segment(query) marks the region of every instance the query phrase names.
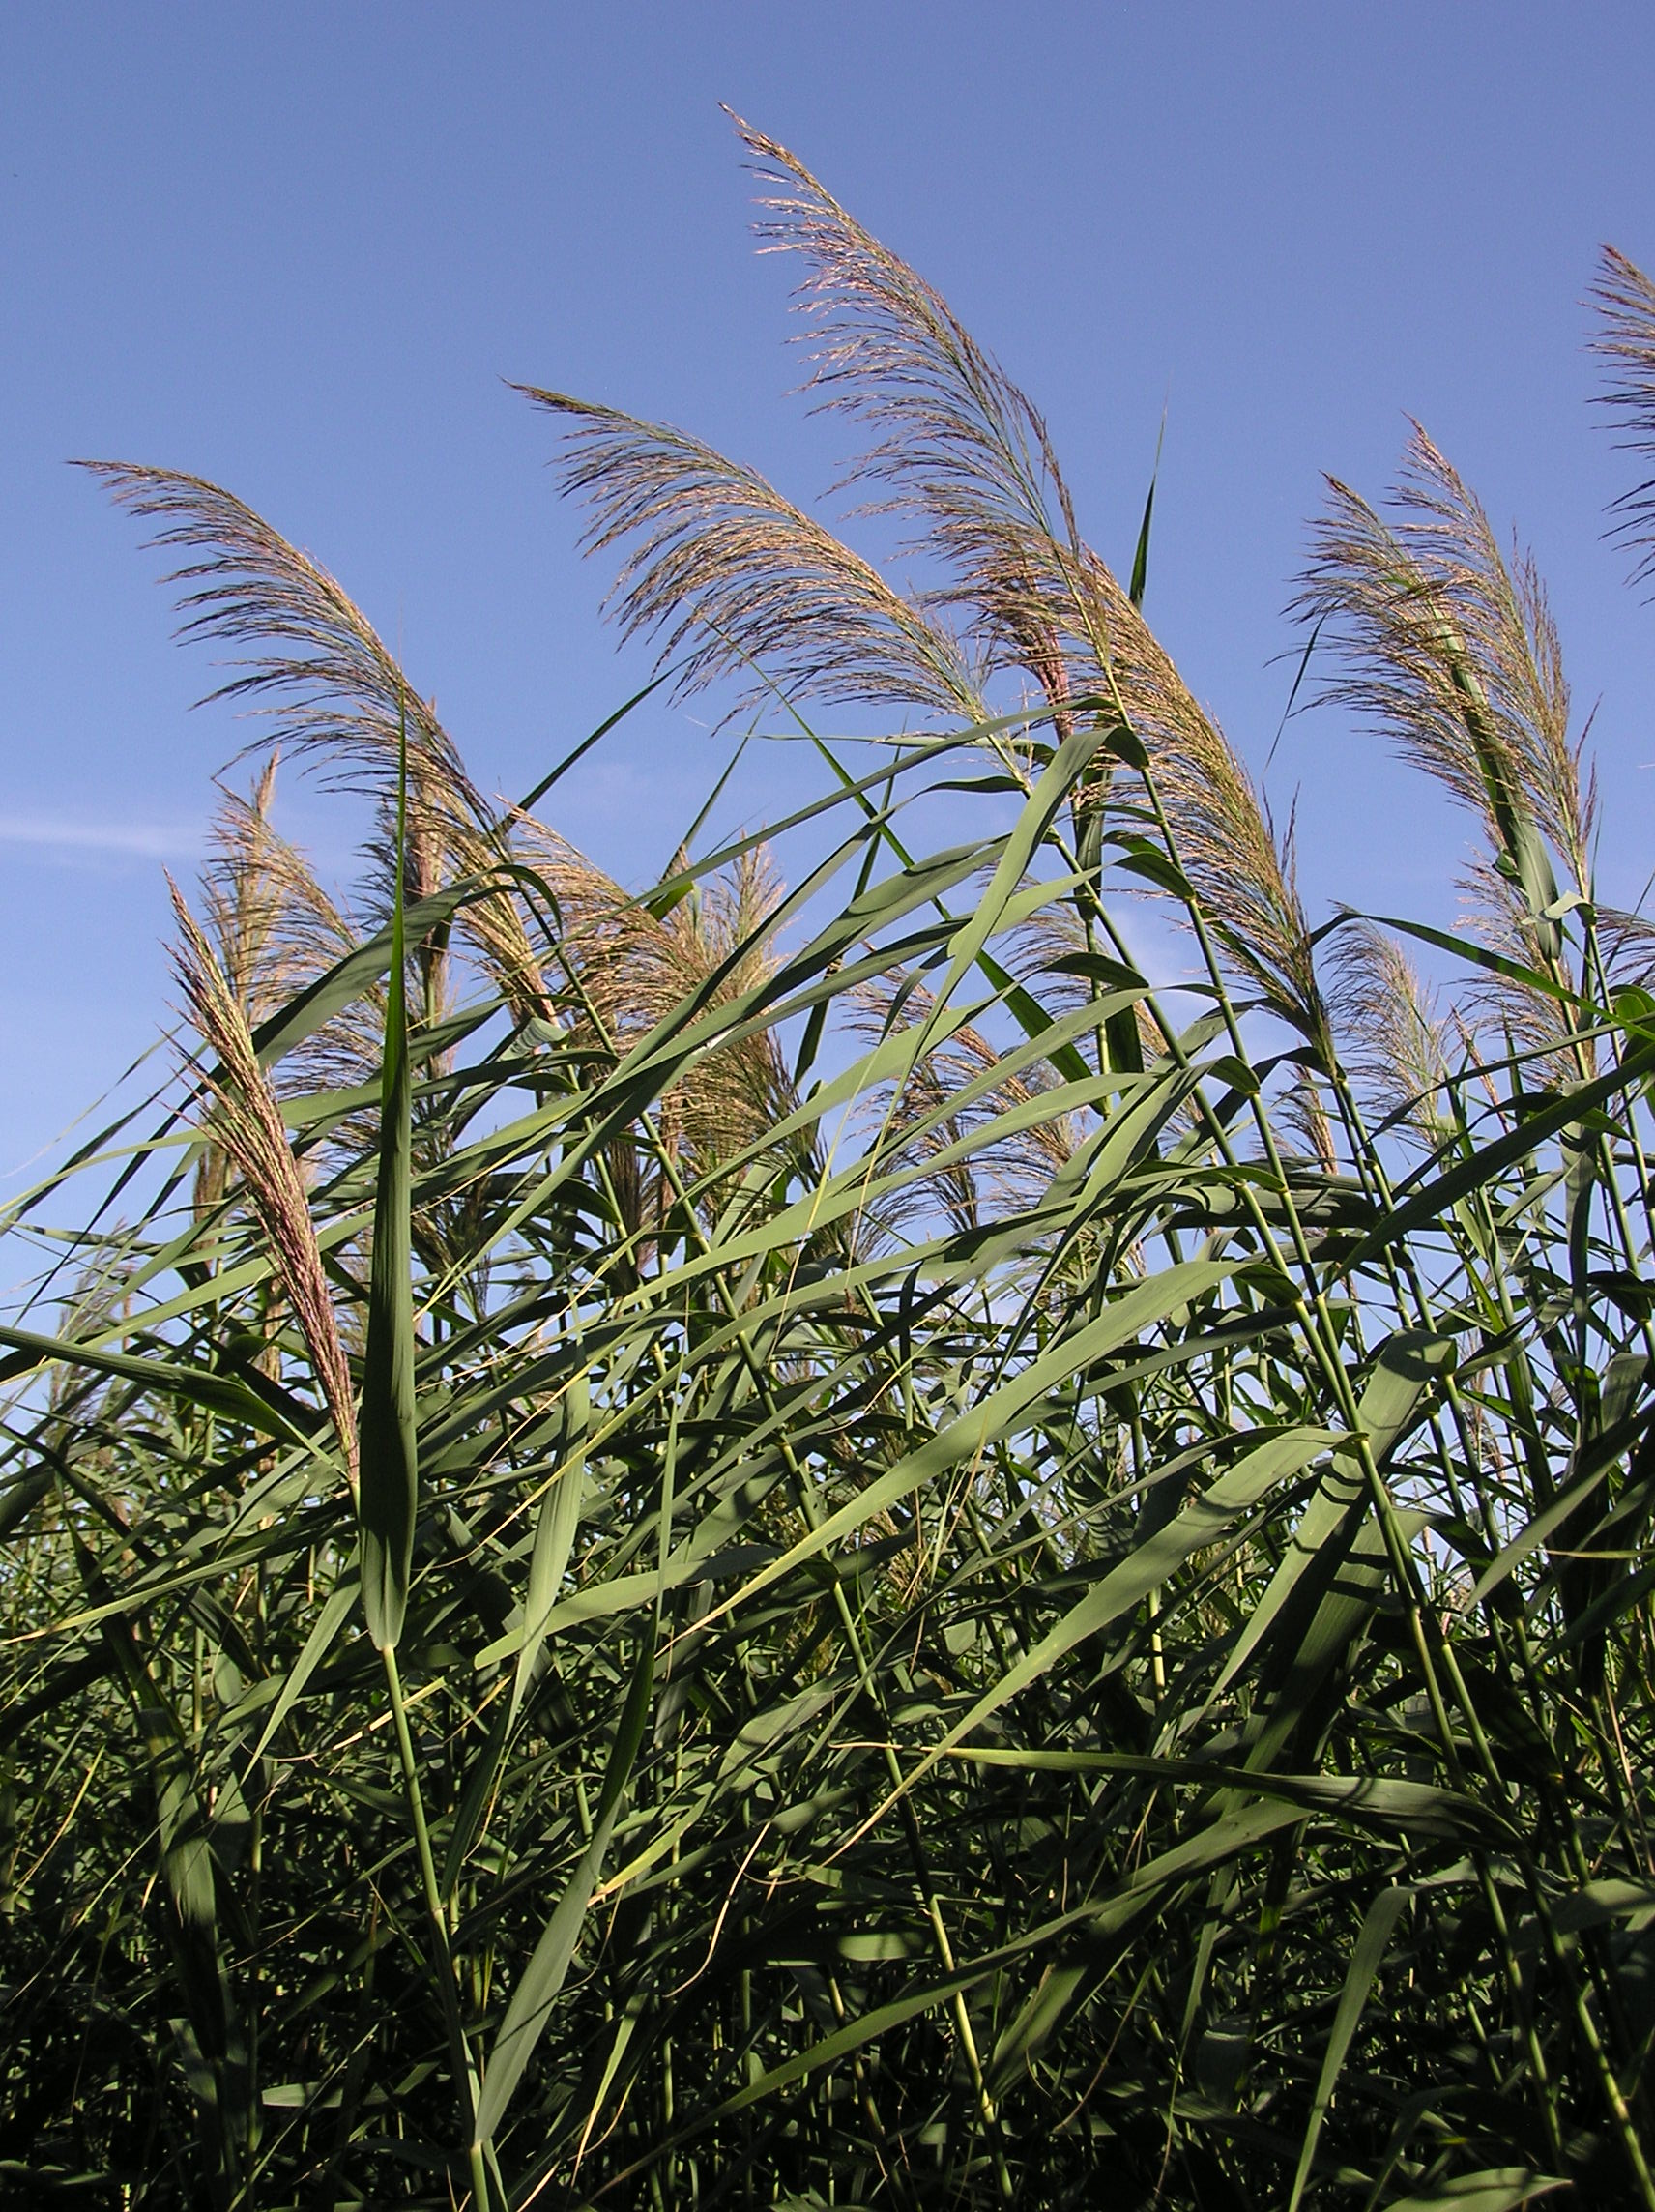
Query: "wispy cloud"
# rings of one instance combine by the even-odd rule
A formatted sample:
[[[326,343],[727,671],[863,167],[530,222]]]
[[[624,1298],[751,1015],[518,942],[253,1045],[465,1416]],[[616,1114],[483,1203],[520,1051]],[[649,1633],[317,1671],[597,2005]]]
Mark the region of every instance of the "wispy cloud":
[[[15,844],[62,854],[106,853],[162,859],[193,858],[201,851],[202,833],[199,825],[145,823],[102,823],[38,816],[0,814],[0,844]]]

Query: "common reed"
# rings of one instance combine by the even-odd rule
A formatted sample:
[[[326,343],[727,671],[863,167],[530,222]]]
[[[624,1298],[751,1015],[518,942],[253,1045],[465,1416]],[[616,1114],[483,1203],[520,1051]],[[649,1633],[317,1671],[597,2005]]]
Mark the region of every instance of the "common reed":
[[[798,257],[812,397],[866,434],[849,481],[907,529],[903,588],[804,509],[683,433],[538,390],[625,629],[655,638],[662,680],[814,741],[823,785],[780,821],[707,843],[700,821],[653,885],[623,886],[561,833],[551,794],[587,738],[518,805],[486,802],[415,684],[327,572],[215,485],[120,465],[102,476],[181,556],[187,627],[252,655],[230,688],[272,709],[268,743],[365,794],[377,811],[358,886],[333,902],[273,829],[268,781],[226,806],[198,922],[179,900],[177,965],[193,1048],[162,1121],[124,1127],[11,1207],[5,1233],[37,1282],[1,1331],[0,1591],[5,1622],[0,2178],[15,2200],[131,2206],[773,2206],[1513,2207],[1542,2197],[1654,2208],[1655,1771],[1649,928],[1595,881],[1592,774],[1541,583],[1422,431],[1389,507],[1333,482],[1301,585],[1328,703],[1399,748],[1480,840],[1464,932],[1307,912],[1257,777],[1186,687],[1142,613],[1147,537],[1125,587],[1086,542],[1041,416],[936,293],[778,144],[740,125],[764,183],[763,244]],[[1597,297],[1616,421],[1647,455],[1655,291],[1611,254]],[[1145,899],[1182,935],[1183,974],[1139,963]],[[1647,572],[1651,495],[1639,485],[1620,518]],[[877,735],[830,742],[817,713],[851,705]],[[938,806],[969,838],[926,849]]]

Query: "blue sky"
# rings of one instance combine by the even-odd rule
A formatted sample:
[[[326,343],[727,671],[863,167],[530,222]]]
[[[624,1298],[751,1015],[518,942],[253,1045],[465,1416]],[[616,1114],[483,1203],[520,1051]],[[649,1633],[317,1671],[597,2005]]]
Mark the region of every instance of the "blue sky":
[[[1628,472],[1591,418],[1582,299],[1601,239],[1655,266],[1655,15],[1646,6],[931,4],[479,5],[80,6],[15,0],[0,15],[0,1193],[22,1187],[24,1163],[152,1037],[165,1005],[163,866],[192,876],[213,774],[247,735],[223,711],[189,712],[213,669],[173,644],[156,559],[66,459],[81,454],[176,465],[225,482],[333,569],[392,638],[487,786],[520,790],[643,679],[597,616],[605,575],[575,553],[576,521],[544,472],[552,432],[502,381],[542,382],[686,424],[808,500],[832,480],[836,438],[788,397],[786,270],[752,253],[748,188],[719,101],[793,146],[865,222],[927,274],[1046,411],[1094,544],[1128,560],[1165,399],[1170,405],[1147,610],[1198,690],[1255,763],[1269,750],[1292,677],[1287,601],[1324,469],[1381,492],[1413,412],[1476,485],[1501,530],[1517,523],[1549,575],[1581,712],[1598,706],[1609,888],[1633,896],[1651,865],[1650,610],[1626,591],[1601,510]],[[1445,917],[1463,833],[1434,797],[1326,713],[1292,723],[1269,777],[1279,810],[1297,797],[1306,891]],[[697,711],[651,706],[569,795],[561,824],[623,877],[658,868],[723,757]],[[349,865],[346,824],[321,792],[290,783],[282,819],[336,872]]]

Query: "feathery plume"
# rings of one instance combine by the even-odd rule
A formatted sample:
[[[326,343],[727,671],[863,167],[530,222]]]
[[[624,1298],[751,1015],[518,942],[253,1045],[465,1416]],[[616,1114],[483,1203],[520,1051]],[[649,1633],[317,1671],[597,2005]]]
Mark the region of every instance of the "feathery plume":
[[[1350,706],[1414,764],[1440,781],[1484,826],[1493,853],[1533,876],[1514,911],[1529,925],[1528,957],[1534,950],[1534,903],[1549,873],[1532,848],[1535,826],[1566,864],[1581,895],[1589,896],[1593,800],[1569,733],[1569,699],[1557,635],[1537,570],[1526,555],[1506,563],[1480,502],[1416,423],[1394,498],[1398,520],[1390,524],[1350,487],[1330,478],[1327,511],[1314,529],[1314,555],[1296,604],[1306,619],[1330,624],[1347,671],[1324,688],[1321,698]]]
[[[273,750],[247,798],[220,783],[219,801],[208,832],[209,854],[201,884],[205,927],[228,988],[253,1030],[354,948],[358,934],[350,917],[322,888],[305,855],[276,830],[271,817],[279,754]],[[378,1062],[378,1037],[360,1002],[303,1041],[280,1064],[274,1078],[279,1092],[353,1086],[366,1080]]]
[[[1275,1011],[1321,1047],[1326,1028],[1292,870],[1242,762],[1194,698],[1108,565],[1080,538],[1071,499],[1043,420],[1031,401],[967,331],[939,293],[858,223],[790,151],[735,118],[769,190],[758,230],[766,249],[799,253],[808,272],[797,296],[815,367],[806,388],[821,404],[874,426],[875,442],[851,463],[845,481],[878,487],[876,507],[918,525],[917,544],[952,574],[930,601],[967,614],[987,666],[1023,670],[1056,711],[1060,735],[1077,693],[1111,693],[1147,748],[1188,873],[1225,954]]]
[[[922,1054],[898,1093],[873,1092],[863,1104],[881,1131],[879,1169],[882,1178],[911,1165],[939,1164],[902,1190],[881,1199],[867,1225],[893,1236],[909,1221],[939,1206],[956,1231],[977,1228],[986,1210],[1016,1212],[1035,1204],[1073,1152],[1079,1134],[1079,1117],[1060,1110],[1010,1131],[990,1134],[997,1122],[1057,1085],[1056,1073],[1040,1063],[1005,1073],[949,1110],[969,1088],[995,1074],[1002,1056],[981,1030],[965,1023]],[[850,1025],[875,1043],[895,1026],[906,1030],[928,1021],[936,1001],[926,987],[892,978],[863,985],[852,996]],[[964,1157],[944,1161],[942,1154],[979,1136],[982,1141]]]
[[[193,1025],[218,1061],[202,1077],[216,1103],[212,1136],[233,1164],[269,1242],[281,1286],[304,1337],[354,1486],[357,1452],[356,1419],[348,1368],[306,1198],[274,1091],[258,1061],[245,1011],[231,990],[209,941],[169,878],[179,935],[172,960]]]
[[[366,618],[331,575],[234,495],[198,477],[132,464],[85,462],[120,505],[160,525],[150,543],[189,556],[166,580],[190,587],[181,597],[182,637],[258,648],[210,699],[266,701],[267,732],[247,749],[278,749],[322,760],[331,782],[388,802],[395,789],[404,733],[418,838],[424,840],[423,879],[432,889],[460,878],[498,877],[503,858],[494,813],[473,784],[431,702],[421,699]],[[493,894],[469,904],[460,923],[519,1016],[541,1009],[544,993],[518,903],[503,883]]]
[[[235,496],[202,478],[127,463],[83,461],[120,505],[160,525],[149,544],[188,556],[165,581],[191,587],[181,597],[182,637],[265,648],[237,664],[242,672],[208,695],[213,700],[268,700],[269,732],[254,743],[324,758],[335,784],[380,797],[394,789],[401,729],[406,719],[409,757],[449,819],[485,826],[490,817],[430,704],[420,699],[363,614],[332,576]]]
[[[1329,962],[1329,996],[1333,1018],[1341,1036],[1343,1060],[1366,1107],[1386,1124],[1396,1125],[1434,1150],[1444,1133],[1439,1103],[1449,1079],[1448,1026],[1438,1014],[1434,996],[1394,938],[1372,922],[1353,920],[1334,936]]]
[[[557,464],[565,494],[583,500],[594,515],[581,542],[588,552],[628,546],[608,604],[625,637],[647,632],[660,638],[657,667],[683,655],[674,683],[678,696],[689,695],[729,675],[743,681],[735,713],[773,695],[914,706],[933,714],[982,720],[987,710],[956,640],[827,529],[784,499],[760,476],[679,430],[547,391],[522,387],[533,402],[572,422]]]
[[[1599,275],[1588,298],[1598,316],[1598,331],[1590,348],[1611,365],[1610,385],[1596,399],[1609,410],[1619,447],[1636,453],[1643,463],[1655,462],[1655,283],[1633,262],[1610,245],[1602,247]],[[1610,509],[1617,518],[1611,534],[1636,555],[1631,580],[1640,586],[1655,578],[1655,476],[1648,477],[1618,496]]]
[[[716,1003],[733,1000],[773,973],[774,958],[758,934],[783,894],[767,851],[755,847],[726,875],[692,892],[659,917],[556,831],[531,816],[519,815],[513,825],[513,846],[557,898],[562,926],[559,947],[591,1015],[572,1007],[575,1039],[624,1052],[731,961],[717,988]],[[662,1102],[663,1133],[701,1175],[756,1142],[798,1102],[774,1034],[762,1032],[709,1052]]]

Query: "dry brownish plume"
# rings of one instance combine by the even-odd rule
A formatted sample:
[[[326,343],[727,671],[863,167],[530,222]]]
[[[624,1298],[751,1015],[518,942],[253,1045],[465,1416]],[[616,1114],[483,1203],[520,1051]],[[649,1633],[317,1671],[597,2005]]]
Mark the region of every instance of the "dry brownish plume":
[[[876,1212],[864,1217],[863,1235],[897,1237],[904,1226],[939,1206],[956,1230],[974,1230],[988,1212],[1015,1212],[1035,1205],[1072,1155],[1079,1132],[1078,1117],[1060,1110],[974,1146],[968,1157],[946,1162],[940,1155],[1039,1098],[1058,1080],[1045,1062],[1006,1073],[950,1112],[949,1102],[1000,1066],[1001,1053],[977,1028],[964,1023],[923,1053],[897,1094],[886,1089],[869,1095],[865,1111],[882,1131],[881,1175],[938,1163],[908,1186],[882,1199]],[[922,985],[907,989],[883,982],[860,987],[851,1007],[851,1027],[875,1043],[894,1027],[910,1030],[931,1020],[936,1001]]]
[[[1534,562],[1519,552],[1508,566],[1479,500],[1416,423],[1394,497],[1394,525],[1337,479],[1329,479],[1327,509],[1313,532],[1314,554],[1297,605],[1307,619],[1326,622],[1345,658],[1345,673],[1324,687],[1322,698],[1350,707],[1408,760],[1438,779],[1481,822],[1495,854],[1509,841],[1506,809],[1525,805],[1583,895],[1589,888],[1594,800],[1581,777],[1579,746],[1569,734],[1569,698],[1557,634]]]
[[[1556,961],[1560,939],[1544,911],[1556,894],[1550,855],[1561,860],[1576,893],[1590,898],[1594,796],[1589,778],[1582,783],[1557,634],[1534,563],[1522,553],[1506,562],[1481,504],[1421,428],[1414,425],[1390,522],[1349,487],[1330,478],[1327,509],[1314,529],[1314,553],[1297,604],[1306,619],[1325,624],[1344,666],[1320,696],[1350,709],[1408,761],[1443,784],[1481,826],[1487,852],[1463,880],[1484,940],[1524,964]],[[1503,979],[1470,995],[1519,1042],[1539,1049],[1558,1040],[1567,1023],[1551,996]]]
[[[1437,1104],[1449,1078],[1449,1025],[1437,1013],[1434,995],[1393,937],[1368,921],[1350,923],[1332,939],[1330,998],[1334,1018],[1344,1047],[1343,1060],[1367,1108],[1381,1121],[1434,1148],[1443,1135]]]
[[[149,544],[189,555],[165,580],[191,587],[181,597],[182,637],[263,648],[236,665],[242,670],[209,696],[221,700],[264,700],[268,728],[257,743],[322,758],[334,785],[380,797],[394,790],[402,728],[406,727],[411,773],[421,776],[447,818],[485,829],[490,816],[429,703],[418,698],[395,659],[336,580],[235,496],[203,479],[181,473],[116,462],[86,462],[120,505],[160,525]]]
[[[427,848],[426,877],[432,888],[459,878],[499,878],[504,858],[492,810],[473,784],[431,702],[421,698],[367,619],[331,574],[235,496],[199,477],[125,463],[84,462],[123,507],[160,525],[149,543],[189,556],[166,579],[189,587],[180,598],[183,637],[258,649],[237,664],[241,672],[209,695],[215,700],[260,701],[266,729],[249,749],[276,749],[320,763],[329,783],[388,802],[394,793],[404,734],[415,836]],[[502,883],[494,894],[468,906],[458,926],[476,946],[519,1017],[543,1007],[540,975],[517,902]]]
[[[798,296],[814,365],[807,389],[821,404],[874,427],[876,439],[851,465],[844,481],[869,487],[873,507],[915,525],[915,544],[949,573],[929,602],[963,617],[986,666],[1023,671],[1062,717],[1076,695],[1108,693],[1145,742],[1187,868],[1225,955],[1269,1005],[1320,1047],[1327,1034],[1290,859],[1279,846],[1247,771],[1215,724],[1202,711],[1107,564],[1079,538],[1072,502],[1042,417],[922,277],[856,221],[795,155],[738,119],[737,127],[770,188],[759,232],[768,249],[800,253],[808,270]]]
[[[681,431],[555,393],[523,387],[532,401],[575,422],[558,462],[564,491],[582,500],[594,513],[581,543],[592,552],[630,543],[607,603],[626,637],[648,632],[660,640],[657,667],[681,658],[674,684],[681,697],[730,675],[743,682],[735,713],[802,689],[823,700],[879,701],[973,720],[986,714],[978,686],[956,640],[827,529],[780,496],[761,476]]]
[[[201,878],[205,926],[229,990],[253,1030],[352,949],[359,938],[353,918],[322,888],[305,856],[276,830],[271,819],[278,756],[273,749],[247,798],[220,784],[218,805],[209,829],[209,858]],[[276,1083],[279,1091],[343,1087],[366,1080],[378,1063],[378,1034],[360,1003],[309,1036],[284,1058]]]
[[[547,825],[522,814],[513,823],[513,847],[555,895],[563,926],[558,948],[576,987],[574,1036],[624,1053],[733,959],[715,991],[715,1000],[728,1003],[773,972],[774,958],[764,942],[750,943],[783,895],[766,849],[752,848],[733,867],[658,917]],[[796,1095],[775,1036],[762,1033],[720,1047],[697,1062],[694,1072],[662,1100],[662,1132],[699,1175],[755,1143],[795,1106]]]
[[[209,858],[201,875],[205,930],[231,996],[252,1030],[353,949],[359,939],[355,921],[323,890],[305,856],[277,832],[270,819],[278,755],[273,751],[247,798],[219,784],[219,803],[209,829]],[[299,1096],[319,1091],[357,1089],[371,1081],[380,1063],[382,994],[366,991],[286,1052],[268,1076],[277,1096]],[[230,1161],[220,1145],[205,1145],[195,1179],[195,1203],[204,1212],[218,1206],[229,1188]],[[365,1122],[351,1116],[332,1129],[317,1150],[319,1155],[348,1161],[372,1138]]]
[[[305,979],[288,933],[299,875],[310,880],[294,851],[278,839],[270,819],[278,757],[274,750],[262,768],[250,799],[221,788],[219,804],[209,833],[211,858],[202,883],[208,931],[215,944],[226,985],[254,1026]]]
[[[1020,560],[1039,538],[1079,549],[1071,501],[1043,421],[1031,404],[951,312],[942,295],[855,220],[790,150],[736,118],[737,129],[757,162],[765,214],[757,228],[765,250],[799,252],[809,268],[797,304],[812,322],[800,342],[809,343],[814,366],[808,387],[821,403],[877,426],[877,443],[852,463],[846,480],[883,486],[886,509],[925,519],[929,546],[991,595],[1009,583]]]
[[[357,1445],[354,1403],[348,1368],[306,1198],[274,1091],[258,1062],[246,1013],[233,994],[208,939],[168,879],[179,934],[172,960],[193,1025],[218,1062],[201,1076],[216,1103],[211,1134],[232,1163],[269,1243],[278,1279],[310,1353],[354,1488]]]
[[[1611,245],[1601,247],[1599,276],[1589,297],[1599,320],[1591,349],[1612,365],[1611,380],[1597,402],[1609,409],[1619,446],[1638,454],[1646,463],[1655,461],[1655,282]],[[1638,585],[1655,578],[1655,477],[1646,477],[1614,500],[1610,511],[1618,517],[1611,534],[1637,555],[1631,580]]]
[[[1019,671],[1038,688],[1065,735],[1075,696],[1109,692],[1151,749],[1157,783],[1221,952],[1269,1006],[1322,1049],[1327,1030],[1291,865],[1243,764],[1196,702],[1108,567],[1079,537],[1070,497],[1042,418],[928,283],[859,225],[785,147],[737,121],[769,187],[760,231],[766,249],[800,252],[809,268],[799,296],[815,364],[807,388],[820,403],[876,427],[875,443],[853,462],[846,480],[875,492],[870,506],[915,523],[915,549],[942,566],[946,580],[917,602],[893,589],[878,571],[755,474],[675,429],[537,390],[528,395],[577,422],[559,464],[564,485],[593,509],[588,549],[627,548],[611,601],[627,634],[647,629],[662,640],[662,663],[682,655],[681,690],[729,674],[752,677],[743,704],[767,695],[904,705],[980,720],[982,681],[996,669]]]

